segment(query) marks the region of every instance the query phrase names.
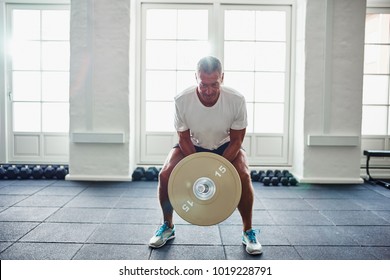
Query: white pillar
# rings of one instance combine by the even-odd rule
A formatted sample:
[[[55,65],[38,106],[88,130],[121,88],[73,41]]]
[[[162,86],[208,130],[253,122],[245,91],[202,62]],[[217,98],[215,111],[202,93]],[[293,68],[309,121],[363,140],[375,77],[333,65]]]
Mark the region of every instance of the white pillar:
[[[71,48],[70,89],[70,147],[69,174],[66,179],[71,180],[130,180],[130,143],[129,68],[130,19],[130,0],[116,0],[110,1],[87,0],[83,1],[71,1],[71,34],[70,38]]]
[[[360,176],[362,96],[365,18],[366,0],[299,0],[298,5],[297,55],[296,106],[296,130],[294,142],[294,169],[301,182],[320,183],[362,183]],[[300,18],[300,14],[305,14],[305,22]]]

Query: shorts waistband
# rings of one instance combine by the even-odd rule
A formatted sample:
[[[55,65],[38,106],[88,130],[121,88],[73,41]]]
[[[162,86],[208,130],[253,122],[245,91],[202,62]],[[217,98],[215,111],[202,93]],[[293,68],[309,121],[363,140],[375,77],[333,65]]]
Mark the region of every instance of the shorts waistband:
[[[198,146],[194,145],[196,152],[209,152],[217,154],[222,156],[225,150],[228,146],[230,142],[228,142],[215,149],[208,149]],[[177,144],[172,148],[180,148],[179,144]]]

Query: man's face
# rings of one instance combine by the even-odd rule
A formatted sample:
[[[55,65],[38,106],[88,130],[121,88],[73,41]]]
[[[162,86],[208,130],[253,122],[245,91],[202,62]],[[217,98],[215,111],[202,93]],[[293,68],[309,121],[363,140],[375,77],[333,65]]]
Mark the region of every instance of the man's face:
[[[222,74],[217,71],[210,73],[206,73],[201,71],[197,73],[196,77],[198,85],[197,92],[201,102],[206,106],[210,107],[214,105],[217,101],[219,97],[220,93],[220,87],[223,81],[223,72]]]

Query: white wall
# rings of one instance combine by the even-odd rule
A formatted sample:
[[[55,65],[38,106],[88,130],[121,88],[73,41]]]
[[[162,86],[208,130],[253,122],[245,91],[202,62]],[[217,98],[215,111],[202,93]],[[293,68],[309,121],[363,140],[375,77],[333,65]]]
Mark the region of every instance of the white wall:
[[[74,0],[71,4],[71,57],[70,80],[70,160],[69,165],[70,173],[67,177],[68,180],[130,180],[130,132],[129,58],[130,34],[130,0],[96,1],[91,0],[79,1]]]
[[[301,116],[297,115],[295,153],[297,157],[294,168],[300,178],[301,182],[320,183],[357,183],[362,182],[360,175],[360,161],[361,151],[360,147],[361,131],[363,67],[364,43],[364,32],[366,0],[329,0],[325,1],[313,0],[301,0],[300,5],[302,10],[306,9],[306,22],[297,28],[305,28],[304,47],[299,41],[298,56],[297,60],[303,56],[302,49],[304,49],[304,67],[297,61],[297,73],[305,73],[298,76],[296,91],[296,108],[304,108],[304,116],[303,125]]]
[[[305,96],[305,50],[306,10],[307,0],[301,0],[297,2],[296,44],[295,63],[295,75],[294,116],[294,128],[293,151],[293,163],[294,175],[302,179],[304,170],[304,146],[305,141],[304,136],[304,118]]]
[[[366,2],[362,0],[298,0],[295,88],[294,153],[294,172],[302,182],[321,183],[356,183],[363,182],[360,178],[360,138],[363,65],[364,27]],[[136,38],[134,28],[130,29],[130,0],[100,1],[74,1],[72,2],[71,51],[71,118],[70,173],[67,179],[94,180],[128,180],[134,165],[134,141],[135,137],[134,124],[134,84],[129,88],[129,76],[136,77],[129,69],[130,52],[129,48],[130,40]]]

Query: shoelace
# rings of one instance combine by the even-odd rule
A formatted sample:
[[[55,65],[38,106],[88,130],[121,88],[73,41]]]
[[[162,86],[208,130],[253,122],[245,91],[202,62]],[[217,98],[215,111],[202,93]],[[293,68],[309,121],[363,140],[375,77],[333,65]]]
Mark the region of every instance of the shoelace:
[[[156,232],[156,236],[162,236],[163,233],[168,227],[167,223],[164,223]]]
[[[260,230],[256,229],[258,230],[254,230],[252,229],[248,231],[246,231],[246,234],[250,242],[251,243],[255,243],[257,242],[256,237],[256,233],[260,233]]]

